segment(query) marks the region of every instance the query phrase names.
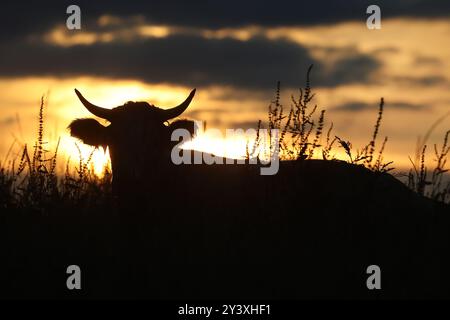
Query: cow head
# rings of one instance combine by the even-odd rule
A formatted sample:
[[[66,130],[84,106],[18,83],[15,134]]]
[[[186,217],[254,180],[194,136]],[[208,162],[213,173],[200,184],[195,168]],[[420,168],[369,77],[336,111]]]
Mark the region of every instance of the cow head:
[[[171,134],[174,129],[183,128],[194,134],[194,122],[186,120],[173,121],[170,125],[168,121],[179,116],[187,109],[195,94],[195,88],[183,103],[173,108],[162,109],[146,102],[128,102],[123,105],[112,109],[108,109],[97,106],[85,99],[79,91],[75,89],[75,92],[83,105],[95,116],[107,120],[110,124],[106,126],[91,118],[79,119],[74,120],[69,126],[70,134],[89,145],[109,147],[113,173],[113,189],[121,180],[123,184],[136,183],[151,176],[160,171],[162,166],[170,161],[170,151],[176,142],[171,142]]]

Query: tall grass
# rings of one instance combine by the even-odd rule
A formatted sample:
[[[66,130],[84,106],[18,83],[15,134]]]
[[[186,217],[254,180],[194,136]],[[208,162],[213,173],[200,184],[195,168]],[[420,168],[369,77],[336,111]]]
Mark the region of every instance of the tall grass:
[[[378,172],[388,172],[394,170],[393,166],[392,168],[393,161],[384,162],[384,156],[383,156],[388,137],[385,137],[378,151],[376,149],[377,144],[377,140],[380,128],[384,110],[384,98],[381,98],[379,106],[378,116],[375,124],[371,139],[362,149],[357,149],[356,152],[352,153],[352,145],[350,141],[346,141],[336,136],[336,138],[341,146],[345,151],[349,159],[349,162],[353,164],[360,164],[373,171]]]
[[[445,179],[445,175],[449,170],[447,166],[447,161],[450,150],[449,135],[450,137],[450,129],[444,136],[442,146],[435,144],[433,149],[434,153],[434,167],[431,171],[426,164],[426,154],[427,146],[425,143],[415,158],[420,160],[414,162],[410,157],[410,161],[412,165],[408,175],[408,186],[419,194],[426,196],[439,201],[450,203],[450,179]]]
[[[306,160],[316,158],[320,158],[324,160],[339,160],[333,153],[333,148],[336,144],[343,149],[348,158],[345,160],[351,163],[363,165],[372,171],[381,172],[387,172],[393,170],[391,166],[392,162],[385,162],[383,155],[388,138],[386,136],[378,151],[376,148],[378,144],[377,140],[381,125],[384,108],[384,99],[381,98],[378,115],[370,142],[360,150],[353,151],[351,142],[343,139],[337,136],[332,137],[333,123],[331,122],[327,129],[325,123],[325,110],[318,111],[318,106],[311,103],[315,95],[312,91],[310,77],[313,65],[307,69],[305,88],[300,88],[298,96],[291,95],[291,104],[288,112],[286,112],[281,102],[281,85],[279,81],[277,85],[275,99],[269,104],[268,111],[268,130],[276,129],[280,131],[278,141],[281,159],[288,160]],[[264,137],[257,136],[253,144],[255,146],[260,146]],[[272,142],[263,145],[270,145],[273,150]],[[261,120],[258,125],[258,130],[261,126]],[[326,137],[323,136],[326,130]],[[268,138],[272,138],[270,134]]]
[[[94,172],[92,164],[92,153],[88,158],[84,159],[78,146],[78,164],[73,166],[68,158],[66,165],[66,170],[64,176],[57,175],[56,171],[60,141],[58,141],[54,151],[46,150],[47,143],[44,139],[44,121],[45,97],[43,96],[40,101],[38,117],[37,137],[31,153],[27,144],[23,145],[20,158],[10,160],[0,164],[0,208],[25,208],[44,212],[47,207],[69,204],[76,205],[87,200],[91,201],[95,199],[99,201],[105,200],[110,192],[111,173],[106,165],[102,176],[97,176]]]

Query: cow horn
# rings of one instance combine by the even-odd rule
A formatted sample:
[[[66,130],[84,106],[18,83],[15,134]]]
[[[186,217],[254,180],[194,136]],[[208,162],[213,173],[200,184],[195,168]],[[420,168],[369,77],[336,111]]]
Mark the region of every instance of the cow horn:
[[[109,109],[99,107],[87,101],[77,89],[75,89],[75,92],[79,99],[89,112],[90,112],[96,116],[107,120],[111,120],[112,118],[112,111]]]
[[[187,108],[191,102],[195,94],[196,90],[197,89],[193,89],[189,95],[184,102],[183,102],[179,105],[173,108],[164,110],[163,112],[163,116],[164,120],[167,120],[172,119],[182,114]]]

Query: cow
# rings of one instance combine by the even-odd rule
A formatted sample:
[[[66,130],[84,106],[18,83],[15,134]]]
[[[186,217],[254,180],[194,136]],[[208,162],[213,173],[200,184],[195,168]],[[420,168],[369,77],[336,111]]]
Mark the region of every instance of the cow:
[[[400,284],[383,291],[398,297],[422,296],[428,286],[445,290],[450,278],[437,285],[443,279],[433,278],[431,283],[422,267],[424,258],[432,252],[436,254],[445,249],[444,241],[433,240],[438,236],[448,240],[440,226],[449,225],[449,208],[418,195],[387,173],[373,172],[363,167],[340,161],[311,160],[281,161],[278,174],[271,176],[260,176],[259,165],[242,164],[230,165],[176,165],[171,162],[170,153],[176,142],[171,141],[172,130],[182,128],[194,133],[194,122],[189,120],[175,120],[187,109],[195,94],[194,88],[184,102],[174,108],[162,109],[146,102],[129,102],[112,109],[101,108],[86,100],[79,91],[74,91],[82,103],[93,115],[111,122],[107,127],[92,119],[76,119],[69,126],[71,135],[92,146],[109,146],[113,175],[113,191],[119,200],[120,215],[132,226],[144,227],[143,237],[134,237],[132,242],[148,242],[147,249],[140,247],[136,256],[142,257],[144,252],[151,252],[152,278],[150,287],[156,297],[181,298],[232,298],[365,297],[369,294],[360,276],[370,264],[379,264],[389,271],[389,281]],[[450,259],[442,259],[442,263],[450,266]]]
[[[148,184],[148,177],[156,178],[162,167],[168,163],[170,152],[174,145],[170,140],[172,130],[183,128],[194,134],[194,121],[178,120],[166,125],[166,122],[181,115],[187,109],[196,92],[194,88],[184,102],[177,106],[169,109],[162,109],[146,102],[128,102],[112,109],[108,109],[97,106],[86,100],[79,91],[75,89],[76,94],[86,109],[94,115],[110,122],[109,126],[104,126],[94,119],[77,119],[71,122],[69,128],[71,135],[92,146],[109,146],[113,176],[113,183],[112,188],[115,195],[122,195],[137,191],[142,187],[151,188],[156,183]],[[139,186],[134,188],[131,186]]]

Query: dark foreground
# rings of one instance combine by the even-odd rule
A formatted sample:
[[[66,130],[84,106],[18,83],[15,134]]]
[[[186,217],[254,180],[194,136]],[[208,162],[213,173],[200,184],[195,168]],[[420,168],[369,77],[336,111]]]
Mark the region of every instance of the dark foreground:
[[[276,176],[260,176],[257,166],[216,166],[178,167],[172,176],[153,184],[145,198],[128,199],[119,206],[115,201],[82,203],[69,207],[56,204],[40,210],[16,209],[0,209],[0,297],[5,298],[141,298],[164,299],[239,299],[369,298],[450,298],[450,207],[416,195],[389,174],[377,174],[362,168],[338,162],[306,161],[283,163]],[[70,291],[66,286],[68,265],[79,265],[82,273],[82,289]],[[381,290],[367,290],[368,265],[378,265],[381,269]]]

